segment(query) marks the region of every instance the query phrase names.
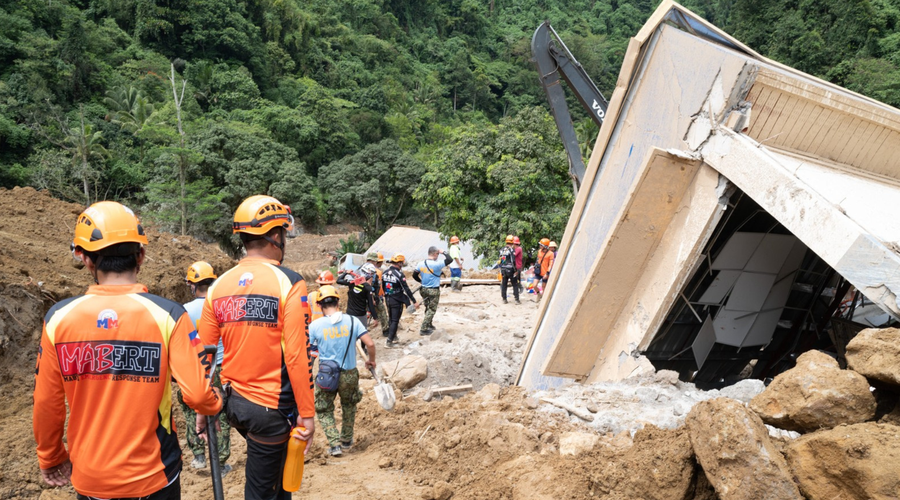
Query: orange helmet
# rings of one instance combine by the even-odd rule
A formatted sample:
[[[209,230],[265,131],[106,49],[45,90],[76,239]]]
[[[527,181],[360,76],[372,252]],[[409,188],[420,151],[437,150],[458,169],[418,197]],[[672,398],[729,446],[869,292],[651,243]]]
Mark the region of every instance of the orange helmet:
[[[548,239],[550,238],[542,238],[539,243],[543,246],[550,246],[548,245],[552,242]]]
[[[558,246],[556,242],[555,241],[551,241],[549,244],[549,247],[552,248],[558,248]]]
[[[375,262],[384,262],[384,256],[381,252],[377,252],[377,261]]]
[[[324,285],[318,289],[319,294],[317,300],[318,303],[327,298],[335,298],[339,299],[339,295],[336,289],[331,285]]]
[[[204,261],[197,261],[188,268],[186,275],[185,280],[192,283],[198,283],[207,279],[216,279],[217,277],[212,266],[208,263]]]
[[[520,238],[517,236],[516,235],[513,239],[513,243],[516,244],[520,244]]]
[[[143,228],[132,210],[117,202],[109,201],[101,201],[93,204],[78,216],[75,227],[72,249],[79,247],[88,252],[99,252],[104,249],[111,246],[124,243],[132,243],[138,245],[147,245],[148,241]],[[136,252],[126,251],[129,255]],[[120,247],[120,250],[131,250]]]
[[[283,204],[274,197],[262,195],[255,195],[244,200],[235,212],[233,222],[233,233],[244,233],[256,235],[264,235],[270,230],[276,227],[282,227],[289,231],[293,229],[293,218],[289,206]]]
[[[406,260],[404,255],[402,254],[395,254],[390,260],[390,262],[395,263],[401,263],[405,261]]]
[[[330,270],[323,270],[318,276],[315,281],[317,283],[321,285],[330,285],[335,283],[335,278],[333,274]]]
[[[505,243],[512,243],[514,242],[514,238],[513,235],[507,235],[505,239]]]
[[[450,239],[450,243],[453,244],[457,244],[461,241],[460,240],[458,236],[452,236]]]

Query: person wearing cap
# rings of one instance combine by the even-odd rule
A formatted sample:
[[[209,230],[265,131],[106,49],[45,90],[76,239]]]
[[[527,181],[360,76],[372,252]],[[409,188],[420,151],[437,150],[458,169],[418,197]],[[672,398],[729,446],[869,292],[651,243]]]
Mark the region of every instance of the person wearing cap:
[[[311,322],[324,316],[324,314],[318,306],[317,303],[319,295],[319,290],[308,293],[308,301],[311,311]],[[333,274],[330,270],[323,270],[318,276],[315,281],[320,287],[326,285],[334,285],[336,281]]]
[[[380,318],[380,324],[382,335],[387,338],[388,316],[385,302],[384,289],[382,283],[384,268],[383,270],[384,258],[382,252],[377,252],[377,260],[375,264],[378,285],[375,288],[375,304],[377,312],[377,317]]]
[[[373,285],[376,277],[376,271],[374,265],[368,262],[359,268],[358,273],[347,272],[340,275],[335,283],[348,287],[348,297],[346,310],[347,314],[357,317],[368,328],[369,322],[367,312],[371,315],[373,327],[377,327],[379,323],[379,318],[375,304],[375,290]]]
[[[499,261],[499,266],[502,278],[501,285],[501,297],[504,304],[508,304],[507,295],[507,291],[508,283],[512,285],[514,295],[516,304],[520,304],[519,294],[520,292],[519,288],[518,271],[515,264],[515,250],[514,243],[515,239],[512,235],[508,235],[505,239],[505,246],[500,250]]]
[[[338,293],[332,285],[325,285],[319,289],[318,306],[324,311],[324,316],[310,324],[310,342],[317,348],[319,361],[333,361],[340,364],[340,372],[337,392],[324,391],[318,385],[315,389],[315,401],[316,415],[328,441],[328,453],[333,456],[339,456],[351,450],[354,434],[354,427],[358,404],[362,398],[362,393],[359,387],[359,373],[356,363],[356,354],[354,345],[358,340],[364,344],[368,357],[365,367],[374,369],[376,365],[375,356],[376,351],[374,343],[363,324],[356,317],[341,313]],[[334,415],[336,395],[340,397],[342,420],[340,433],[338,431]]]
[[[208,262],[199,261],[192,264],[186,271],[185,281],[188,285],[194,299],[183,306],[187,312],[195,328],[202,314],[203,304],[209,288],[217,277],[212,266]],[[194,457],[190,465],[196,469],[202,469],[207,467],[205,442],[197,435],[196,426],[192,425],[196,420],[196,414],[184,401],[180,390],[176,390],[177,395],[185,420],[188,424],[186,431],[187,443]],[[218,452],[221,473],[223,477],[233,469],[227,461],[230,457],[230,427],[223,411],[219,413],[218,421],[221,432],[218,432]],[[220,376],[223,356],[223,344],[220,338],[214,362],[213,386],[221,390]]]
[[[538,297],[538,301],[543,296],[543,292],[548,280],[554,261],[554,253],[550,250],[549,246],[551,242],[548,238],[544,238],[539,241],[540,248],[537,255],[537,260],[534,267],[535,275],[540,280],[537,287]]]
[[[440,284],[441,272],[443,268],[450,264],[452,260],[448,252],[442,251],[437,247],[431,246],[428,251],[428,259],[423,261],[418,265],[416,270],[421,279],[422,286],[419,290],[425,304],[426,310],[420,329],[420,335],[426,336],[431,334],[434,330],[433,319],[436,313],[440,298]]]
[[[235,211],[232,229],[240,238],[247,255],[234,267],[220,276],[208,291],[199,326],[199,334],[204,344],[213,345],[223,338],[224,352],[222,376],[227,397],[225,410],[230,423],[247,441],[244,495],[246,499],[288,499],[291,495],[282,488],[282,476],[289,438],[307,442],[307,453],[315,430],[315,409],[308,335],[310,312],[307,301],[307,287],[301,275],[281,265],[285,253],[286,233],[294,227],[290,208],[273,197],[258,195],[245,199]],[[290,432],[295,425],[300,428],[295,438]]]
[[[448,267],[449,267],[451,275],[451,291],[461,291],[462,289],[461,279],[462,273],[462,265],[463,259],[461,255],[459,244],[460,240],[458,236],[451,236],[450,241],[449,254],[452,260]]]
[[[209,364],[190,317],[180,304],[149,293],[146,287],[138,283],[137,276],[146,256],[147,237],[134,212],[117,202],[103,201],[93,204],[76,218],[72,252],[91,274],[95,283],[84,294],[57,302],[45,315],[35,371],[33,427],[41,478],[54,488],[71,482],[79,498],[143,498],[165,500],[181,498],[180,476],[182,456],[174,421],[171,380],[179,381],[185,402],[202,415],[216,415],[222,407],[222,396],[210,385]]]
[[[515,266],[517,271],[517,275],[518,287],[521,294],[524,290],[522,283],[523,257],[523,251],[521,247],[520,240],[519,236],[514,236],[513,241],[515,252]]]
[[[405,262],[405,255],[396,253],[390,260],[390,267],[383,272],[382,282],[388,313],[389,322],[388,329],[388,337],[385,342],[386,348],[391,348],[395,345],[397,338],[397,330],[404,308],[413,304],[417,310],[422,303],[416,301],[407,283],[406,277],[401,269]]]

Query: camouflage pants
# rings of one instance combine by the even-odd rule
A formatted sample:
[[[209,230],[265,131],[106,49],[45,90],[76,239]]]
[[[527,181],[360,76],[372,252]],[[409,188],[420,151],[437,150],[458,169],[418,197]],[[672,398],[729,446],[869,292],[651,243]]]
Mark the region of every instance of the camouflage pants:
[[[440,297],[440,287],[428,288],[422,287],[420,291],[426,310],[420,331],[423,331],[434,328],[432,321],[436,313]]]
[[[341,371],[337,392],[330,392],[322,391],[317,385],[315,389],[315,407],[317,419],[324,432],[330,447],[338,446],[340,442],[349,443],[353,441],[354,426],[357,409],[357,405],[362,398],[362,392],[359,387],[359,373],[357,369]],[[341,432],[338,432],[334,415],[335,405],[335,398],[339,394],[342,414]]]
[[[378,315],[378,319],[379,323],[382,333],[385,337],[388,335],[388,327],[389,321],[386,307],[385,306],[385,300],[383,297],[380,302],[376,304],[376,310]]]
[[[206,455],[207,447],[206,442],[199,438],[196,432],[196,413],[184,402],[180,388],[176,390],[177,395],[177,399],[180,405],[185,419],[187,443],[194,456],[201,455]],[[224,465],[230,457],[230,432],[231,428],[228,422],[224,410],[218,414],[218,419],[221,429],[217,434],[217,440],[220,464]],[[213,385],[221,390],[221,383],[220,378],[221,366],[217,366],[214,374]]]

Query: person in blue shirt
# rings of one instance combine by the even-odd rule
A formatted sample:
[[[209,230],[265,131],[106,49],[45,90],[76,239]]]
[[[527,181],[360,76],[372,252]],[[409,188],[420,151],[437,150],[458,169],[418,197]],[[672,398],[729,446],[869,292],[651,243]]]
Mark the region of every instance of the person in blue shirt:
[[[426,310],[420,330],[420,335],[429,335],[434,332],[433,320],[439,303],[441,271],[454,260],[447,251],[442,252],[439,248],[432,246],[428,252],[428,259],[417,266],[415,272],[421,281],[422,285],[420,291]]]
[[[328,441],[329,453],[333,456],[340,456],[345,452],[349,452],[352,446],[357,406],[363,396],[359,386],[359,374],[356,363],[355,341],[360,340],[365,347],[369,358],[365,363],[366,368],[375,369],[375,345],[365,326],[357,317],[340,312],[339,295],[332,285],[324,285],[319,290],[319,297],[317,302],[325,316],[312,322],[309,327],[309,341],[312,349],[317,349],[319,362],[330,360],[341,364],[341,369],[337,392],[324,391],[317,385],[315,389],[315,405],[316,415]],[[342,416],[341,430],[338,432],[334,416],[335,405],[334,401],[336,396],[340,396]]]
[[[209,288],[217,278],[213,268],[208,262],[200,261],[191,264],[186,273],[185,279],[195,299],[183,305],[193,323],[195,330],[202,313],[203,306]],[[186,426],[187,442],[194,455],[191,466],[196,469],[202,469],[207,466],[205,442],[198,437],[194,423],[196,419],[195,411],[185,404],[180,390],[177,390],[177,397],[186,420]],[[226,463],[230,455],[230,427],[225,416],[225,412],[221,412],[218,417],[221,430],[218,434],[218,451],[222,477],[232,470],[231,465]],[[220,339],[216,355],[213,385],[222,390],[220,378],[223,356],[223,344]]]

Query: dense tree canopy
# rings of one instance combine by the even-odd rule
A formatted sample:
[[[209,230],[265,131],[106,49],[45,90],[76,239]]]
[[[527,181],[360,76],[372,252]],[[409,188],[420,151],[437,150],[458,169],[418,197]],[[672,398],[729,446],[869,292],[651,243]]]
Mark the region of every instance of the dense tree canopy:
[[[229,214],[244,195],[265,192],[284,198],[310,230],[341,219],[365,225],[370,240],[393,221],[435,228],[475,240],[480,250],[492,249],[506,232],[518,233],[528,246],[541,236],[560,238],[573,198],[565,170],[567,164],[530,59],[530,36],[541,21],[549,19],[602,91],[611,93],[627,44],[659,2],[649,0],[12,0],[0,5],[0,186],[33,185],[83,204],[101,198],[120,199],[140,208],[153,224],[211,239],[225,239]],[[895,106],[900,104],[900,0],[684,0],[684,4],[765,55]],[[572,99],[571,103],[585,154],[597,133]]]

